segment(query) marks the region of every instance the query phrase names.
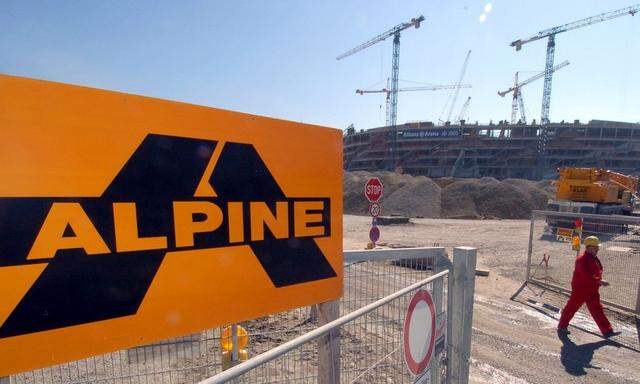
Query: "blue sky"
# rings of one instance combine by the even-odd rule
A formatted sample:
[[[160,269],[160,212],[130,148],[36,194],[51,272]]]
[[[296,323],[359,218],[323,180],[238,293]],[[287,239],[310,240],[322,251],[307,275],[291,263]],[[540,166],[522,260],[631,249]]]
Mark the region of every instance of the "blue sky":
[[[384,97],[380,95],[355,96],[354,89],[383,84],[391,67],[391,39],[338,62],[334,57],[399,23],[421,14],[427,18],[420,29],[404,31],[401,42],[400,79],[435,84],[450,84],[456,81],[467,50],[473,50],[465,79],[474,89],[461,90],[453,115],[457,114],[467,96],[471,96],[470,119],[485,122],[510,118],[510,97],[500,98],[495,92],[510,87],[515,71],[543,70],[547,40],[530,43],[517,52],[507,44],[543,29],[634,4],[622,0],[491,1],[493,7],[482,24],[479,20],[487,1],[256,1],[24,1],[4,0],[0,2],[0,73],[79,84],[342,128],[353,122],[358,129],[378,126],[384,123]],[[551,121],[602,119],[640,122],[640,15],[623,17],[556,36],[556,63],[566,59],[573,62],[554,77],[551,111]],[[437,120],[442,113],[450,91],[399,94],[399,122],[418,120]],[[539,118],[543,80],[522,89],[529,118]]]

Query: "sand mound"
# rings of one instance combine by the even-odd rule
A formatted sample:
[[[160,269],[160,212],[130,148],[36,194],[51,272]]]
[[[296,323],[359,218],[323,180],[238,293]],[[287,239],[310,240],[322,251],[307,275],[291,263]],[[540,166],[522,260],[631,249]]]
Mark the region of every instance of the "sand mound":
[[[418,176],[409,180],[385,198],[383,196],[383,214],[397,214],[412,217],[439,218],[441,213],[441,188],[429,178],[422,176]]]
[[[544,180],[539,181],[535,182],[536,186],[546,191],[551,196],[555,195],[556,191],[556,189],[555,180],[544,179],[546,180]]]
[[[459,181],[463,180],[463,178],[451,177],[440,177],[442,178],[437,178],[432,180],[442,188],[444,188],[453,183]]]
[[[370,177],[378,177],[384,185],[383,196],[381,200],[383,207],[383,215],[395,214],[413,217],[421,217],[436,218],[440,217],[440,187],[430,179],[423,176],[415,177],[410,175],[398,174],[390,172],[376,172],[357,171],[353,172],[345,172],[343,177],[344,187],[344,212],[352,214],[368,214],[369,203],[364,196],[364,185]]]
[[[480,179],[442,178],[432,180],[423,176],[413,176],[388,172],[376,172],[356,171],[344,173],[344,205],[345,213],[356,214],[368,214],[368,203],[363,194],[367,179],[374,176],[380,178],[384,186],[384,193],[381,200],[384,215],[396,214],[412,217],[441,218],[467,218],[471,219],[490,218],[525,219],[529,217],[532,209],[543,209],[553,194],[551,182],[536,182],[518,179],[508,179],[500,182],[494,178],[486,177]]]
[[[354,172],[344,172],[343,179],[343,190],[344,212],[350,214],[366,214],[368,211],[369,202],[364,197],[364,185],[369,177],[371,177],[371,173],[363,171],[356,171]]]
[[[529,196],[516,187],[507,183],[503,183],[491,178],[485,178],[478,180],[470,179],[457,182],[450,185],[442,191],[443,217],[455,218],[462,217],[505,218],[516,219],[527,218],[530,214],[532,208]]]
[[[553,198],[554,192],[549,191],[537,183],[533,181],[520,179],[507,179],[502,182],[510,184],[520,189],[521,191],[530,196],[530,201],[533,209],[537,210],[541,210],[546,208],[549,199]]]

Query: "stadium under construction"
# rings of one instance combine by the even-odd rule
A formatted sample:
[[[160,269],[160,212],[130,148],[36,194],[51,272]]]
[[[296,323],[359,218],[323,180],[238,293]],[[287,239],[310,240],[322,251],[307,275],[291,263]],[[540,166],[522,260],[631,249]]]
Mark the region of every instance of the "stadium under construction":
[[[349,171],[362,170],[372,171],[401,169],[404,173],[434,177],[481,177],[538,179],[555,176],[556,168],[565,166],[580,167],[603,167],[626,174],[640,174],[640,123],[631,123],[596,120],[584,124],[577,121],[569,123],[550,123],[544,126],[537,124],[510,124],[506,122],[484,125],[459,123],[437,126],[430,122],[419,122],[357,131],[352,128],[346,129],[344,137],[344,168]]]

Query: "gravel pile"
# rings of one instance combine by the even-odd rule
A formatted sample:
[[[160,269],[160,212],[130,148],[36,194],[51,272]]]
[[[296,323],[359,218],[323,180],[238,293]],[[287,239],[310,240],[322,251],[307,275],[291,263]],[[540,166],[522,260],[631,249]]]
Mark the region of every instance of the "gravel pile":
[[[423,176],[415,176],[385,172],[354,171],[344,173],[344,205],[345,213],[363,215],[368,214],[369,203],[364,196],[364,185],[370,177],[379,177],[385,187],[381,201],[383,208],[383,215],[400,215],[412,217],[438,218],[483,219],[503,218],[508,219],[525,219],[529,217],[532,209],[543,209],[553,194],[553,185],[548,182],[536,182],[519,179],[510,179],[499,181],[493,178],[471,179],[446,177],[433,180]]]
[[[383,207],[382,215],[389,215],[393,214],[413,217],[440,218],[440,187],[429,178],[422,176],[414,177],[410,175],[398,174],[390,172],[377,172],[355,171],[353,172],[345,172],[343,177],[344,187],[344,212],[350,214],[368,214],[369,203],[364,196],[364,186],[367,180],[372,177],[378,177],[384,186],[383,195],[381,200]]]

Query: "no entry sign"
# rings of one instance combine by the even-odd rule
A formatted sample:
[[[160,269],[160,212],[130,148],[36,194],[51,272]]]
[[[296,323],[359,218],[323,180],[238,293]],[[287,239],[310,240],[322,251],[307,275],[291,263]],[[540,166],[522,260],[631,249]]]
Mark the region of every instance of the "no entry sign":
[[[365,195],[368,200],[373,203],[378,201],[382,195],[383,191],[383,186],[380,180],[376,177],[368,179],[365,185]]]
[[[436,326],[435,328],[436,316],[435,309],[432,298],[429,292],[421,289],[416,292],[409,304],[404,322],[403,335],[403,342],[405,361],[409,370],[412,374],[417,376],[424,372],[429,363],[433,353],[436,334]]]

